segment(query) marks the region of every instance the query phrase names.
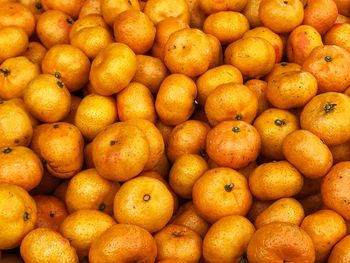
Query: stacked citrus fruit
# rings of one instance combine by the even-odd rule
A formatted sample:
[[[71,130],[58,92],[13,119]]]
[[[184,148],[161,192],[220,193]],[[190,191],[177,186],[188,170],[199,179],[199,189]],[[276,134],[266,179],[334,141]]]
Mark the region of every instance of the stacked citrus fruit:
[[[248,263],[350,263],[350,0],[0,0],[0,262],[51,263],[89,262],[94,263]]]

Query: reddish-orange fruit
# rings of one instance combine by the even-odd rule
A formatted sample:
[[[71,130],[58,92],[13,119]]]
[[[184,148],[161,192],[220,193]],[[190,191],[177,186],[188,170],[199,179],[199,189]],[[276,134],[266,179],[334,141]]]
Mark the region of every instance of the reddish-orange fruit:
[[[212,160],[221,166],[230,167],[234,169],[239,169],[247,166],[250,162],[255,161],[260,152],[261,146],[261,141],[260,136],[256,129],[251,125],[243,121],[225,121],[220,123],[207,133],[207,153]]]
[[[325,205],[329,208],[336,211],[341,215],[347,220],[350,221],[350,202],[349,198],[350,188],[349,189],[350,181],[350,162],[340,162],[332,167],[331,169],[325,177],[322,183],[321,188],[322,199]]]

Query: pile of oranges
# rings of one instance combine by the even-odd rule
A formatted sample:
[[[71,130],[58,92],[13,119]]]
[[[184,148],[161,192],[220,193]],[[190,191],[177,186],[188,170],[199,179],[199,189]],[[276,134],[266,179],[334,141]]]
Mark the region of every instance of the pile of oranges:
[[[154,263],[323,263],[350,263],[350,0],[0,0],[0,263]]]

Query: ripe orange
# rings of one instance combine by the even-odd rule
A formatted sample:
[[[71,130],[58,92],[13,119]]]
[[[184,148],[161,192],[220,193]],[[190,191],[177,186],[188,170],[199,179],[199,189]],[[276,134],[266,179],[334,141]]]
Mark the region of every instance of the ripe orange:
[[[202,241],[201,237],[197,233],[190,229],[184,226],[169,224],[153,236],[157,245],[157,260],[160,260],[172,258],[181,259],[189,263],[194,263],[198,262],[201,256],[202,248]]]
[[[112,43],[102,50],[98,54],[93,61],[91,65],[90,76],[89,75],[90,82],[96,92],[101,95],[108,96],[118,92],[125,88],[130,82],[134,76],[136,71],[136,56],[134,52],[126,45],[121,43]]]
[[[246,86],[242,84],[230,83],[220,85],[213,90],[209,95],[205,103],[205,112],[209,122],[213,127],[223,121],[236,120],[241,120],[250,123],[253,121],[256,116],[258,109],[258,100],[255,94]]]
[[[303,177],[295,167],[286,161],[279,161],[277,162],[273,162],[265,163],[260,165],[250,174],[249,179],[249,186],[250,190],[255,197],[261,200],[275,200],[284,197],[290,197],[300,192],[302,188],[303,184]]]
[[[201,31],[197,29],[186,28],[181,30],[177,31],[170,35],[170,36],[164,47],[164,63],[172,73],[179,73],[184,74],[190,77],[195,77],[200,75],[207,71],[209,67],[210,63],[210,59],[212,52],[211,44],[207,36]],[[146,3],[150,3],[150,0],[149,1]]]
[[[231,44],[226,48],[224,56],[226,64],[231,64],[239,69],[244,76],[250,78],[259,78],[269,73],[272,69],[276,60],[276,56],[274,48],[268,41],[262,38],[258,37],[248,37],[236,41]]]
[[[314,263],[315,257],[315,250],[311,239],[306,232],[294,224],[282,222],[274,222],[266,225],[256,231],[249,242],[247,252],[249,263],[260,263],[283,262],[293,262]]]
[[[269,28],[276,33],[288,33],[303,22],[304,15],[304,11],[302,2],[298,0],[262,0],[259,6],[259,17],[262,22],[265,26]]]
[[[333,45],[326,45],[314,48],[303,64],[303,69],[310,72],[316,77],[318,84],[319,93],[324,92],[334,91],[339,92],[343,92],[350,84],[350,77],[349,73],[350,63],[350,54],[348,51],[341,47]]]
[[[253,224],[249,220],[242,216],[238,215],[234,215],[222,218],[213,224],[208,231],[203,241],[203,256],[206,262],[220,262],[224,263],[229,262],[238,262],[245,253],[247,249],[248,244],[255,231]]]
[[[0,28],[0,63],[1,63],[5,60],[12,57],[18,56],[24,52],[27,49],[29,40],[27,35],[23,28],[13,26],[9,27]]]
[[[245,167],[251,162],[256,160],[260,152],[261,146],[261,141],[260,136],[256,129],[251,125],[243,121],[223,121],[208,132],[207,139],[207,153],[210,158],[219,165],[229,167],[235,169],[239,169]]]
[[[307,216],[302,222],[301,227],[311,238],[313,242],[315,248],[316,256],[316,262],[322,262],[326,261],[331,250],[334,245],[346,235],[346,225],[344,219],[340,215],[335,212],[331,210],[320,210],[316,212]]]
[[[121,262],[131,262],[136,260],[141,262],[148,263],[154,262],[157,254],[157,246],[155,240],[149,232],[142,228],[135,225],[123,224],[116,224],[104,232],[93,242],[89,251],[89,262],[94,263],[112,263],[116,262],[116,258]]]
[[[345,237],[336,244],[333,248],[328,260],[329,263],[345,263],[349,261],[350,257],[350,252],[349,248],[350,240],[350,236],[348,235]]]
[[[152,22],[148,16],[144,13],[137,10],[132,9],[125,11],[118,15],[114,22],[113,29],[114,27],[114,34],[116,42],[124,43],[129,47],[137,54],[145,54],[152,47],[154,40],[156,31],[154,26]]]
[[[119,183],[106,180],[97,173],[96,169],[92,168],[80,172],[73,177],[68,183],[65,194],[65,201],[68,211],[71,213],[78,210],[82,210],[86,209],[93,210],[98,210],[104,212],[108,214],[112,214],[113,208],[113,203],[114,197],[120,186]],[[89,195],[89,198],[84,198]]]
[[[305,216],[303,206],[296,200],[292,198],[281,198],[271,204],[258,214],[255,220],[255,227],[258,229],[270,223],[275,222],[282,222],[291,223],[299,226],[303,220]]]
[[[220,168],[215,168],[207,171],[197,180],[193,187],[192,192],[193,203],[196,210],[204,219],[211,223],[215,222],[221,218],[231,215],[241,215],[243,216],[247,214],[252,204],[252,196],[250,192],[246,178],[242,175],[234,170],[226,167],[222,167]]]
[[[124,183],[116,194],[114,200],[114,216],[119,223],[130,224],[136,225],[142,227],[152,233],[159,231],[169,222],[173,213],[173,198],[169,190],[162,182],[157,179],[143,176],[139,176]],[[130,209],[131,206],[134,209]]]

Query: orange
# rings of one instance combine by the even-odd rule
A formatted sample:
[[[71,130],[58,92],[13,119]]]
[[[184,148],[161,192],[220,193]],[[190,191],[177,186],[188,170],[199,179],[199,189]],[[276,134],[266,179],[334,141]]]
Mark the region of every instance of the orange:
[[[223,121],[208,132],[207,139],[207,153],[210,158],[219,165],[229,167],[235,169],[239,169],[245,167],[251,162],[256,160],[260,152],[261,146],[261,141],[260,136],[256,129],[251,125],[243,121]]]
[[[101,10],[101,1],[99,0],[86,0],[83,4],[80,10],[79,14],[79,18],[81,18],[90,14],[95,14],[102,15]]]
[[[270,223],[275,222],[283,222],[292,223],[299,226],[303,220],[305,215],[304,214],[304,210],[302,205],[296,200],[292,198],[281,198],[270,205],[260,213],[257,216],[254,223],[256,228],[258,229]]]
[[[20,247],[20,251],[21,255],[25,262],[48,262],[77,263],[79,262],[77,254],[74,248],[70,244],[68,240],[58,233],[52,230],[45,228],[37,228],[29,233],[23,240]],[[45,251],[45,253],[41,252]]]
[[[164,150],[164,142],[161,134],[157,128],[152,122],[142,119],[133,119],[125,122],[125,123],[133,125],[139,128],[144,134],[145,135],[149,145],[150,155],[149,153],[149,158],[144,168],[144,170],[150,170],[154,168],[161,159],[162,154],[163,156]]]
[[[209,125],[203,122],[195,120],[190,120],[178,125],[173,128],[170,134],[168,143],[167,148],[167,156],[171,162],[174,162],[176,159],[185,154],[198,154],[205,158],[206,152],[206,139],[209,129],[210,131]]]
[[[167,66],[171,73],[179,73],[184,74],[190,77],[198,76],[204,73],[209,67],[210,61],[209,59],[212,54],[211,44],[207,36],[201,31],[197,29],[186,28],[175,32],[172,34],[170,36],[164,47],[164,62],[166,66]],[[149,1],[146,3],[150,3],[150,0]]]
[[[92,244],[89,253],[89,262],[94,263],[115,263],[117,257],[119,262],[129,262],[138,261],[146,263],[150,263],[154,262],[157,254],[157,246],[155,240],[149,232],[142,228],[135,225],[123,224],[116,224],[101,234]]]
[[[105,179],[98,174],[96,170],[92,168],[80,172],[73,177],[68,183],[65,195],[65,201],[67,208],[70,213],[75,211],[87,209],[92,210],[98,210],[104,212],[108,214],[112,214],[113,206],[113,200],[116,193],[119,189],[120,185],[116,182],[112,182]],[[89,195],[89,198],[84,198]]]
[[[223,121],[234,120],[241,120],[250,123],[253,121],[256,116],[258,108],[258,100],[255,94],[246,86],[242,84],[230,83],[220,85],[213,90],[209,95],[205,103],[205,112],[209,122],[213,127]]]
[[[40,69],[38,64],[34,63],[24,56],[10,58],[4,61],[0,66],[0,97],[7,100],[14,98],[17,98],[22,96],[26,87],[30,81],[40,73]]]
[[[249,23],[246,17],[238,12],[226,11],[222,11],[209,15],[206,19],[203,26],[203,31],[208,34],[215,36],[220,41],[222,45],[226,45],[231,43],[241,38],[245,32],[249,30]]]
[[[90,80],[91,84],[95,90],[98,94],[108,96],[118,92],[125,88],[130,82],[135,74],[137,65],[136,56],[132,50],[126,45],[121,43],[112,43],[102,50],[98,54],[93,61],[91,65],[90,76]]]
[[[34,229],[36,223],[37,217],[37,212],[36,205],[34,201],[27,191],[22,188],[18,186],[6,184],[0,184],[0,205],[2,213],[0,215],[0,249],[9,249],[17,247],[21,242],[22,238],[26,236],[28,232]]]
[[[276,60],[276,55],[273,46],[269,42],[262,38],[258,37],[248,37],[236,41],[231,44],[226,48],[224,56],[225,56],[225,64],[231,64],[239,69],[244,76],[250,78],[259,78],[269,73],[272,69]]]
[[[229,83],[234,83],[243,84],[243,78],[241,72],[235,67],[231,65],[220,65],[222,66],[215,67],[210,69],[197,78],[196,83],[198,90],[198,102],[203,106],[204,106],[207,98],[212,91],[216,89],[219,85]]]
[[[33,127],[37,126],[39,122],[38,121],[38,120],[33,117],[30,113],[22,98],[16,98],[8,101],[9,102],[20,108],[25,111],[29,118]],[[1,102],[1,98],[0,100]]]
[[[150,146],[144,133],[136,125],[120,122],[108,126],[101,131],[95,138],[93,141],[92,152],[93,159],[97,172],[103,177],[110,180],[121,181],[125,181],[136,176],[141,172],[142,172],[149,159],[150,151]]]
[[[154,40],[156,31],[154,26],[152,22],[148,16],[144,13],[137,10],[132,9],[125,11],[118,15],[114,22],[113,29],[114,27],[114,34],[116,42],[123,43],[127,45],[137,54],[144,54],[152,47]]]
[[[33,130],[31,120],[29,116],[24,109],[14,103],[10,100],[11,101],[0,101],[0,135],[1,133],[0,142],[0,147],[23,146],[28,146],[32,138]]]
[[[37,207],[37,217],[36,228],[48,228],[55,231],[58,231],[60,226],[63,221],[68,215],[68,213],[64,202],[57,198],[52,196],[44,195],[37,195],[33,197]]]
[[[350,240],[350,236],[348,235],[347,235],[336,244],[333,248],[328,260],[329,263],[345,263],[349,261],[350,257],[350,252],[349,248]]]
[[[41,0],[25,0],[13,1],[11,0],[11,2],[18,2],[27,7],[31,12],[34,16],[35,20],[37,21],[39,15],[43,13],[44,11],[43,6],[42,8]]]
[[[252,204],[252,196],[250,192],[246,178],[242,175],[234,170],[226,167],[222,167],[220,168],[215,168],[207,171],[197,180],[193,187],[192,192],[193,203],[195,208],[199,215],[209,222],[213,223],[226,216],[233,215],[241,215],[243,216],[247,214]]]
[[[41,161],[38,157],[33,151],[26,147],[20,146],[16,146],[12,147],[5,147],[1,148],[0,157],[0,184],[11,184],[16,185],[21,187],[27,191],[29,191],[36,187],[40,182],[42,178],[43,174],[43,169]]]
[[[191,198],[192,194],[192,190],[193,186],[198,178],[200,178],[209,168],[207,163],[201,156],[193,154],[186,154],[179,157],[174,163],[170,171],[169,176],[169,183],[171,187],[180,197],[185,198]]]
[[[303,25],[309,25],[313,27],[323,36],[333,25],[337,18],[338,12],[337,6],[335,2],[331,0],[304,0],[304,16]]]
[[[68,90],[63,82],[51,75],[47,74],[41,74],[32,79],[24,91],[23,98],[25,104],[31,114],[37,119],[43,122],[55,122],[63,120],[69,113],[71,105],[71,96]]]
[[[294,224],[282,222],[275,222],[264,226],[255,232],[248,245],[247,253],[249,262],[254,263],[288,262],[295,263],[299,262],[308,263],[314,263],[315,257],[315,250],[311,239],[306,232]]]
[[[201,9],[205,11],[205,13],[210,14],[216,13],[220,11],[227,11],[225,10],[234,11],[240,11],[244,8],[247,3],[247,1],[246,0],[242,1],[234,0],[224,0],[220,1],[214,0],[199,0],[199,4],[201,8]]]
[[[100,0],[100,4],[101,12],[103,16],[104,19],[109,26],[113,26],[113,24],[118,15],[124,11],[131,9],[140,10],[140,6],[138,0],[121,0],[117,1],[109,0]]]
[[[255,28],[250,30],[244,33],[243,38],[252,37],[259,37],[264,39],[270,43],[273,47],[275,52],[275,62],[277,63],[281,61],[283,54],[283,43],[281,37],[266,27],[257,27]]]
[[[284,73],[279,76],[277,76],[268,82],[266,93],[267,98],[270,103],[274,106],[280,109],[289,109],[301,107],[308,103],[317,93],[318,87],[316,78],[310,73],[306,71],[292,71]]]
[[[330,29],[324,36],[324,41],[326,45],[336,45],[341,47],[345,49],[349,52],[350,52],[350,45],[347,39],[349,39],[350,35],[350,24],[346,23],[340,23],[338,24],[334,24]]]
[[[173,198],[170,192],[164,184],[160,181],[158,179],[142,176],[130,180],[123,184],[117,193],[114,200],[114,216],[119,223],[132,224],[142,227],[152,233],[161,230],[170,220],[173,213]],[[133,206],[133,210],[129,208]]]
[[[0,28],[0,63],[9,58],[17,56],[21,54],[27,49],[28,43],[28,37],[26,33],[23,28],[12,26],[8,27]]]
[[[46,48],[50,48],[55,45],[60,44],[69,44],[69,33],[73,23],[74,22],[72,18],[63,12],[58,10],[49,10],[41,14],[38,18],[36,28],[36,33],[41,42]]]
[[[194,81],[186,75],[180,74],[171,74],[163,80],[156,97],[155,104],[156,111],[160,119],[164,124],[169,125],[177,125],[189,119],[192,114],[194,110],[194,101],[197,95],[197,88]]]
[[[136,58],[137,63],[137,67],[136,72],[133,79],[134,82],[138,82],[146,86],[150,90],[153,95],[157,93],[162,82],[169,73],[166,67],[162,61],[158,58],[150,56],[142,55],[137,55]]]
[[[164,56],[164,47],[169,38],[171,34],[182,29],[189,28],[189,25],[185,21],[178,17],[172,17],[174,16],[166,18],[165,19],[159,22],[156,26],[156,32],[155,41],[154,45],[152,49],[152,54],[153,56],[163,60]]]
[[[264,81],[259,79],[251,79],[244,83],[244,85],[248,87],[256,96],[258,100],[258,110],[257,115],[259,115],[263,112],[270,107],[270,105],[266,97],[266,94],[267,82]]]
[[[108,30],[108,29],[101,26],[90,26],[92,27],[87,27],[80,30],[70,38],[71,45],[80,49],[87,55],[89,59],[93,59],[97,56],[99,52],[110,44],[113,43],[113,39],[112,35]]]
[[[10,26],[16,26],[20,27],[25,30],[27,34],[29,38],[33,33],[35,28],[35,20],[34,16],[30,10],[29,8],[22,4],[18,3],[7,2],[7,3],[2,4],[0,8],[0,28],[2,28]]]
[[[24,56],[28,58],[31,61],[37,63],[40,67],[42,62],[42,61],[47,51],[46,49],[41,43],[37,42],[29,42],[27,49],[22,53],[22,56]]]
[[[115,100],[111,97],[107,97],[95,94],[91,94],[84,97],[77,108],[75,117],[74,122],[81,132],[85,139],[89,141],[96,137],[99,132],[109,125],[117,121],[118,117],[118,113],[115,104]]]
[[[148,0],[143,10],[146,15],[151,19],[154,24],[157,24],[163,20],[169,17],[177,17],[185,21],[188,25],[190,21],[190,17],[189,8],[187,4],[186,0]]]
[[[247,249],[249,242],[255,231],[253,224],[249,220],[242,216],[238,215],[234,215],[222,218],[213,224],[208,231],[203,241],[203,256],[206,262],[219,263],[239,262],[241,258],[245,253]]]
[[[344,217],[345,220],[350,221],[350,215],[348,207],[350,204],[349,200],[348,187],[350,179],[348,172],[350,168],[350,162],[340,162],[332,167],[331,169],[325,177],[322,183],[321,188],[322,199],[324,204],[329,208],[337,212]]]
[[[246,5],[242,12],[242,13],[248,20],[251,27],[254,28],[262,25],[262,23],[259,17],[259,8],[261,0],[248,0]]]
[[[157,260],[162,261],[160,260],[172,258],[183,260],[188,263],[194,263],[198,262],[201,256],[202,246],[202,239],[197,233],[190,229],[184,226],[169,224],[153,236],[157,245]]]
[[[335,145],[347,142],[350,138],[350,121],[350,98],[344,94],[333,92],[328,92],[315,96],[309,103],[305,105],[300,117],[301,128],[308,130],[316,135],[327,145]]]
[[[117,94],[116,99],[116,104],[118,112],[119,118],[121,121],[125,121],[133,119],[143,119],[155,123],[157,118],[156,113],[153,96],[149,89],[144,85],[140,83],[136,82],[131,82],[127,87]]]
[[[41,0],[42,7],[46,10],[58,10],[63,12],[74,18],[78,17],[80,10],[84,4],[84,0]]]
[[[325,175],[333,165],[333,159],[332,154],[328,147],[314,134],[306,130],[296,130],[285,137],[282,147],[283,153],[286,159],[290,162],[306,177],[313,179],[321,177]]]
[[[274,200],[285,197],[290,197],[300,192],[302,188],[303,184],[303,177],[295,167],[286,161],[279,161],[266,163],[260,165],[250,174],[249,179],[249,187],[253,195],[257,198],[261,200]]]
[[[336,163],[344,161],[350,161],[350,141],[340,144],[334,146],[330,146],[329,149],[331,151],[333,158],[333,162]]]
[[[48,50],[42,62],[42,67],[43,73],[55,75],[54,76],[63,82],[71,92],[81,89],[88,81],[88,75],[90,68],[90,62],[87,56],[79,49],[73,46],[69,45],[56,45]]]
[[[116,224],[114,220],[111,216],[105,214],[99,211],[91,210],[79,210],[67,216],[64,220],[60,226],[60,233],[66,238],[70,241],[71,246],[75,248],[78,255],[81,259],[88,256],[90,247],[92,243],[100,237],[100,235],[111,227]]]
[[[303,5],[301,1],[297,0],[262,0],[259,6],[259,17],[262,23],[276,33],[288,33],[303,22],[304,14]]]
[[[285,137],[290,133],[299,128],[299,120],[295,115],[288,111],[275,108],[271,108],[266,110],[258,116],[254,122],[254,126],[260,135],[262,144],[261,151],[262,156],[272,159],[277,160],[285,159],[282,152],[282,143]]]
[[[350,85],[350,77],[349,73],[350,61],[350,54],[348,51],[341,47],[333,45],[327,45],[314,48],[308,57],[303,64],[303,69],[310,72],[316,77],[318,84],[319,93],[331,91],[342,92]]]
[[[327,259],[330,252],[333,246],[346,235],[346,225],[344,219],[340,215],[335,212],[331,210],[320,210],[316,212],[307,216],[302,222],[301,227],[311,238],[313,242],[315,248],[316,260],[315,262],[323,262]]]
[[[294,29],[291,33],[288,38],[287,49],[288,60],[297,64],[302,65],[307,58],[315,47],[322,46],[322,38],[320,34],[314,27],[307,25],[300,25]]]
[[[202,217],[200,217],[196,211],[192,202],[191,201],[182,205],[177,211],[170,222],[172,224],[184,226],[196,232],[203,238],[206,234],[209,228],[209,223],[205,221]]]
[[[59,123],[47,124],[43,124],[36,127],[34,131],[31,147],[42,160],[44,166],[50,174],[63,179],[70,178],[81,170],[83,163],[83,149],[84,143],[83,138],[78,128],[71,124],[63,122],[57,122]]]

